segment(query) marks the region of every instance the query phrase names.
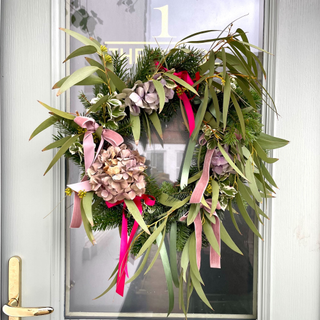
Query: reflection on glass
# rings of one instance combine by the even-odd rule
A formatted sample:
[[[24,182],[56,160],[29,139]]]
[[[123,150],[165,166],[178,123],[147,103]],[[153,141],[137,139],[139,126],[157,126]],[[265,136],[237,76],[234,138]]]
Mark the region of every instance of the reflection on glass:
[[[73,0],[67,10],[71,29],[106,43],[109,50],[116,50],[127,55],[132,64],[145,44],[155,45],[153,36],[157,36],[157,40],[163,48],[189,34],[201,30],[225,27],[229,22],[245,14],[250,13],[247,17],[237,24],[247,31],[250,42],[259,45],[260,37],[259,18],[261,5],[260,0],[230,1],[203,0],[205,1],[182,0],[172,1],[154,0],[128,1],[130,0],[109,1],[97,0],[93,1]],[[93,247],[86,237],[84,229],[68,229],[66,289],[66,316],[91,317],[87,314],[82,316],[78,313],[87,312],[98,318],[106,317],[127,319],[131,318],[166,317],[168,305],[168,295],[162,263],[159,257],[151,270],[145,276],[143,271],[136,280],[126,286],[123,298],[117,295],[113,289],[100,299],[92,300],[104,291],[110,284],[109,278],[118,262],[120,239],[118,230],[109,230],[95,233],[98,244]],[[215,311],[210,310],[193,292],[190,300],[189,317],[194,318],[204,313],[208,319],[220,314],[234,318],[238,315],[246,315],[247,319],[255,319],[256,284],[255,243],[253,234],[244,222],[237,221],[243,236],[238,234],[229,218],[229,213],[225,212],[224,225],[244,255],[238,255],[222,243],[222,269],[210,269],[209,264],[209,248],[203,248],[202,253],[201,274],[206,284],[204,290]],[[162,144],[154,132],[151,146],[143,138],[138,147],[140,153],[147,157],[148,175],[154,177],[159,185],[165,181],[174,183],[179,177],[180,169],[189,135],[185,128],[180,113],[168,123],[163,124],[164,139]],[[71,88],[70,101],[71,112],[77,111],[82,112],[82,106],[77,98],[80,91],[84,91],[89,100],[93,97],[92,89],[87,87]],[[78,169],[71,164],[68,171],[68,183],[79,182]],[[85,65],[84,59],[78,58],[70,61],[70,72]],[[175,295],[175,306],[171,317],[184,317],[178,306],[178,292],[176,288]],[[135,261],[131,257],[128,266],[130,276],[139,266],[141,258]],[[70,44],[71,53],[81,45],[71,37]],[[152,260],[158,247],[154,246],[149,257],[145,270]],[[67,219],[71,218],[72,207],[67,209]]]

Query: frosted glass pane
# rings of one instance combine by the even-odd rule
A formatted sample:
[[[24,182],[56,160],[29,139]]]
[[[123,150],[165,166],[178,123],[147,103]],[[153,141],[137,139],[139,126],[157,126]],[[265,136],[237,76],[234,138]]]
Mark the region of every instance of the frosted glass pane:
[[[130,0],[108,1],[103,0],[85,1],[75,0],[67,10],[67,17],[71,23],[70,28],[87,36],[92,36],[106,44],[109,50],[117,50],[128,55],[129,62],[134,63],[137,55],[146,43],[155,46],[154,35],[163,48],[196,31],[210,29],[222,29],[233,20],[243,15],[250,14],[234,24],[234,30],[239,27],[248,32],[249,41],[257,45],[261,45],[261,20],[262,0],[229,1],[205,0],[201,1],[187,0],[164,1],[160,0],[144,0],[134,1]],[[110,285],[109,278],[118,261],[120,240],[118,230],[110,230],[96,233],[97,245],[93,247],[86,237],[84,229],[67,230],[68,239],[67,250],[66,316],[82,318],[86,317],[138,319],[153,317],[165,318],[168,306],[168,294],[161,259],[157,260],[151,271],[146,275],[141,274],[135,281],[125,286],[125,293],[123,298],[117,295],[114,288],[100,299],[92,300]],[[245,224],[238,221],[243,237],[236,232],[226,211],[224,224],[245,256],[239,256],[222,243],[222,269],[209,269],[209,249],[202,249],[201,273],[206,284],[204,290],[216,313],[204,305],[195,293],[191,296],[189,313],[191,318],[203,317],[212,318],[221,314],[236,318],[236,314],[245,315],[247,319],[254,319],[256,311],[256,247],[254,237]],[[164,141],[163,148],[156,138],[150,147],[144,140],[139,146],[139,152],[146,156],[148,163],[148,174],[155,177],[159,183],[166,181],[174,182],[178,178],[188,136],[184,128],[182,118],[179,112],[164,129]],[[90,100],[93,96],[91,88],[77,87],[70,90],[70,110],[82,112],[83,108],[77,97],[82,90]],[[79,182],[78,172],[74,165],[69,164],[68,183]],[[83,58],[71,59],[70,72],[85,65]],[[139,267],[141,260],[129,259],[129,276]],[[183,317],[178,307],[178,290],[175,290],[176,302],[172,317]],[[70,53],[81,45],[78,41],[70,38]],[[70,202],[67,209],[67,220],[70,220],[72,209]],[[147,266],[151,261],[156,250],[155,245],[148,259]]]

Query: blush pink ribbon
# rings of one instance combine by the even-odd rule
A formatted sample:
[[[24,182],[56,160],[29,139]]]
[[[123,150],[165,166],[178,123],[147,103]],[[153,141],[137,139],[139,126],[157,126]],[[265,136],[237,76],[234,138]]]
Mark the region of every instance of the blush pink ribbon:
[[[214,149],[207,149],[204,161],[203,170],[202,174],[191,196],[190,203],[201,203],[201,200],[204,192],[208,184],[210,176],[210,167],[212,158],[214,151]],[[204,133],[199,139],[200,146],[201,145],[203,145],[207,142],[204,138]]]
[[[95,146],[92,134],[100,127],[93,119],[86,117],[82,117],[78,116],[73,120],[81,127],[87,129],[84,135],[83,142],[84,157],[85,167],[85,173],[92,164],[98,155],[103,146],[105,140],[111,144],[111,145],[116,146],[120,145],[124,141],[122,136],[116,132],[112,130],[108,129],[103,129],[101,136],[101,140],[97,151],[94,157]],[[79,228],[82,222],[81,213],[81,209],[80,204],[81,200],[78,195],[79,190],[83,190],[87,192],[91,191],[91,186],[88,180],[87,174],[85,175],[80,183],[72,184],[68,185],[68,187],[75,191],[73,212],[71,221],[70,228]]]
[[[202,223],[200,209],[199,211],[193,223],[194,223],[196,242],[196,254],[197,266],[200,271],[201,261],[202,236]],[[219,254],[210,246],[210,268],[221,268],[221,258]],[[211,226],[215,236],[219,245],[219,249],[221,249],[220,227],[220,223],[218,215],[214,212],[213,214],[216,220],[215,224],[211,223]],[[201,202],[200,208],[202,208],[210,214],[210,208],[204,206]],[[188,212],[178,220],[182,221],[187,220]],[[211,198],[206,200],[206,201],[211,208],[212,203]],[[216,209],[221,209],[220,203],[218,202]]]
[[[121,296],[123,296],[124,290],[125,280],[125,276],[129,277],[127,269],[127,262],[131,244],[135,234],[139,226],[139,224],[135,221],[131,232],[128,241],[128,223],[125,214],[126,205],[123,199],[115,203],[111,203],[106,201],[106,205],[110,208],[122,203],[123,203],[122,221],[121,232],[121,236],[120,251],[118,269],[117,281],[117,285],[116,292]],[[139,210],[141,215],[143,210],[141,201],[144,200],[145,204],[149,206],[153,206],[156,200],[153,196],[145,194],[141,196],[136,196],[133,200]]]
[[[189,135],[190,137],[195,127],[195,120],[194,115],[190,101],[186,93],[184,91],[183,94],[177,96],[181,99],[184,105],[189,125]],[[187,71],[182,71],[180,72],[174,73],[174,75],[188,83],[188,84],[192,86],[193,85],[193,81]],[[161,65],[161,69],[168,71],[168,69],[162,66]],[[156,66],[158,66],[160,62],[155,62]]]
[[[85,172],[90,167],[94,158],[94,154],[95,148],[94,140],[92,134],[97,130],[99,126],[93,119],[86,117],[81,117],[79,116],[74,119],[74,122],[78,124],[78,125],[83,128],[87,130],[84,134],[83,143],[84,156],[85,168]]]

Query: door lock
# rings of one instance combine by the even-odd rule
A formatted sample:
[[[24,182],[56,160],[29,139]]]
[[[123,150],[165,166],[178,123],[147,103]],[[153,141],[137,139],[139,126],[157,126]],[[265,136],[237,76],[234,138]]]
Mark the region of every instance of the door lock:
[[[9,267],[8,290],[8,295],[9,299],[8,303],[3,306],[3,312],[9,316],[9,320],[18,320],[22,317],[27,317],[45,315],[52,313],[54,309],[50,307],[43,307],[29,308],[21,307],[21,258],[17,256],[14,256],[9,259]]]

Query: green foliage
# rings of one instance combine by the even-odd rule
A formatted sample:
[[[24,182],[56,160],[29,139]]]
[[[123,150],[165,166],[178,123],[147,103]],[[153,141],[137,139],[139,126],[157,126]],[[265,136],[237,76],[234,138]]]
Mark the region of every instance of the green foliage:
[[[158,48],[152,48],[149,46],[145,46],[143,52],[139,56],[136,64],[131,70],[130,75],[130,79],[128,82],[128,86],[129,88],[133,87],[134,83],[139,80],[143,82],[147,81],[149,77],[151,77],[154,72],[156,68],[155,63],[156,62],[161,60],[162,54],[161,50]]]
[[[94,199],[92,208],[93,218],[94,223],[93,230],[101,230],[112,229],[117,227],[121,225],[122,217],[122,211],[123,207],[122,205],[118,205],[111,208],[107,208],[105,201],[101,198],[94,194]]]
[[[130,72],[130,70],[127,65],[128,65],[128,57],[124,54],[120,55],[117,50],[111,54],[113,61],[114,72],[119,78],[125,82],[128,80]]]
[[[91,105],[90,101],[87,98],[83,91],[81,92],[80,93],[78,97],[81,102],[86,110],[87,109],[91,106]]]

